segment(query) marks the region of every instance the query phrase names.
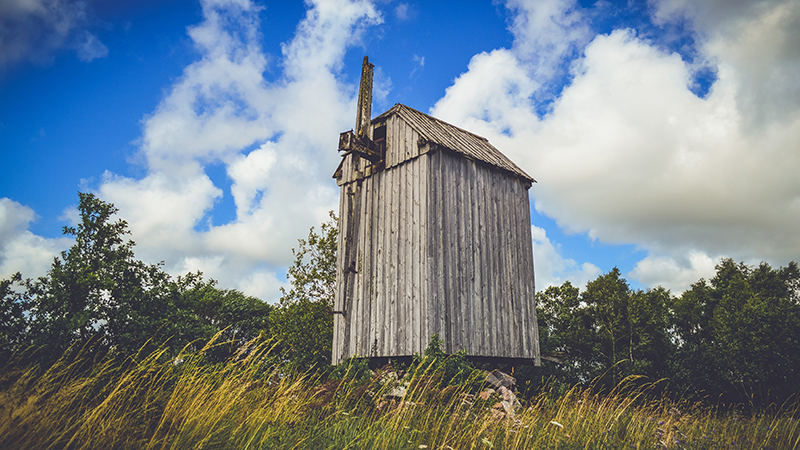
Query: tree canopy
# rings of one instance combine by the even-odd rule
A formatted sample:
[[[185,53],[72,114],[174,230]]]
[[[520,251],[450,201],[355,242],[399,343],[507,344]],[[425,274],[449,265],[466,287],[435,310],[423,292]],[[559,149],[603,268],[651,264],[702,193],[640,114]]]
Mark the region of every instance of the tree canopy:
[[[223,328],[226,338],[249,339],[268,327],[267,319],[271,306],[235,291],[217,289],[213,280],[205,281],[199,272],[174,280],[157,264],[148,264],[136,259],[133,250],[135,243],[125,237],[129,232],[127,222],[115,218],[118,209],[89,193],[79,193],[80,222],[74,227],[64,227],[64,233],[75,237],[75,244],[55,258],[46,276],[34,280],[22,278],[21,273],[0,282],[0,350],[7,355],[30,348],[36,349],[37,358],[45,362],[58,357],[70,346],[80,347],[91,340],[97,348],[117,351],[121,354],[132,354],[150,347],[166,344],[176,350],[195,342],[203,343]]]
[[[295,260],[288,270],[287,276],[291,286],[288,291],[282,288],[282,296],[278,306],[271,314],[271,328],[280,352],[289,365],[300,370],[306,370],[324,368],[331,364],[333,329],[333,302],[335,290],[336,270],[336,260],[338,240],[338,228],[336,216],[331,212],[329,221],[321,225],[319,235],[312,226],[306,239],[298,239],[299,247],[293,250]]]
[[[795,261],[777,271],[765,263],[752,267],[724,258],[716,267],[716,275],[710,281],[700,280],[678,298],[663,288],[632,291],[617,268],[588,283],[583,293],[568,282],[537,293],[542,350],[567,354],[565,364],[549,368],[549,372],[571,382],[612,386],[628,375],[645,375],[649,381],[663,380],[669,383],[671,391],[684,396],[729,404],[764,405],[785,400],[800,390],[800,304],[798,300],[800,272]]]
[[[299,241],[293,264],[288,269],[289,284],[275,307],[235,290],[221,289],[197,272],[173,279],[161,266],[136,260],[126,221],[116,218],[117,208],[91,194],[79,193],[80,222],[74,227],[64,227],[64,233],[75,237],[74,245],[56,257],[45,277],[25,280],[20,273],[0,282],[0,358],[26,351],[33,360],[44,364],[90,342],[94,351],[114,351],[126,356],[167,344],[170,356],[185,348],[203,345],[215,334],[222,343],[206,354],[211,362],[223,360],[256,336],[274,338],[275,356],[288,368],[302,371],[330,369],[338,228],[335,216]],[[631,375],[669,387],[669,391],[686,398],[740,405],[761,406],[783,401],[800,392],[800,269],[795,261],[776,270],[764,262],[754,267],[723,258],[711,280],[699,280],[678,297],[663,288],[632,290],[617,267],[587,284],[583,291],[567,282],[535,294],[542,352],[564,356],[563,364],[546,363],[537,373],[566,384],[582,383],[608,389]]]

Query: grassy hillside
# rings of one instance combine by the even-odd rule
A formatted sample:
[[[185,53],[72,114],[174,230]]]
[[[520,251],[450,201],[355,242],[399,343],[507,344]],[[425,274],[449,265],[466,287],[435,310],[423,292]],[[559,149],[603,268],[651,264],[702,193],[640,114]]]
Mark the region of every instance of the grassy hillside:
[[[90,347],[45,369],[26,366],[24,354],[7,362],[0,381],[0,444],[1,448],[142,449],[306,449],[374,448],[379,449],[520,449],[525,448],[580,449],[651,449],[655,448],[696,449],[798,449],[800,419],[796,406],[779,406],[755,416],[742,416],[649,398],[647,384],[636,389],[623,386],[603,397],[578,389],[559,393],[546,390],[524,400],[514,414],[505,414],[497,394],[489,395],[476,376],[456,386],[443,386],[432,366],[419,368],[410,378],[404,399],[384,397],[393,388],[392,377],[383,372],[358,379],[354,365],[345,380],[325,380],[313,374],[283,373],[270,354],[271,342],[256,341],[244,352],[223,364],[208,364],[200,353],[166,361],[163,351],[132,358],[121,364],[111,355],[95,355]]]

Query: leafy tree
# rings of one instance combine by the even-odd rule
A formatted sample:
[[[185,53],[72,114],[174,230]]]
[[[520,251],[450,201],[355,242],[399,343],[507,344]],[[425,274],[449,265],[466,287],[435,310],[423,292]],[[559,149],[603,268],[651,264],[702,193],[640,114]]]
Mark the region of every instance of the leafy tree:
[[[234,346],[267,330],[270,305],[232,290],[219,290],[213,280],[204,281],[200,272],[173,280],[159,265],[142,263],[133,256],[134,241],[124,239],[129,232],[125,220],[113,220],[118,209],[91,194],[79,193],[79,208],[81,220],[77,227],[64,227],[64,234],[75,236],[75,245],[55,258],[47,275],[36,280],[23,280],[20,274],[0,282],[0,345],[5,356],[29,347],[37,348],[36,355],[44,362],[58,357],[71,345],[81,346],[92,340],[96,349],[114,349],[121,354],[135,353],[144,345],[157,346],[168,342],[176,351],[193,342],[204,342],[218,331],[224,329],[223,338],[234,340]]]
[[[215,280],[204,280],[201,273],[189,273],[184,277],[179,277],[176,283],[182,300],[190,309],[200,322],[213,329],[222,331],[220,341],[229,344],[212,352],[215,359],[222,360],[238,349],[247,342],[261,335],[269,335],[269,319],[273,306],[257,298],[246,295],[236,290],[219,289]]]
[[[29,345],[28,341],[30,325],[29,314],[31,299],[24,286],[20,273],[16,273],[9,280],[0,280],[0,356],[4,360],[11,354]]]
[[[675,350],[675,346],[670,332],[671,326],[671,305],[674,299],[668,290],[661,287],[645,291],[639,290],[632,292],[628,302],[627,312],[628,328],[628,352],[629,366],[628,373],[635,374],[643,374],[655,379],[670,376],[668,359]]]
[[[673,363],[676,383],[684,389],[703,393],[730,403],[764,403],[784,400],[800,390],[800,307],[797,296],[797,287],[800,275],[797,264],[793,261],[788,267],[775,270],[765,263],[752,267],[724,258],[716,268],[717,274],[709,282],[699,280],[675,302],[675,326],[681,345]]]
[[[332,309],[335,291],[336,269],[336,256],[338,241],[338,228],[336,216],[331,212],[329,222],[322,224],[318,235],[312,226],[307,239],[299,239],[299,249],[292,249],[296,261],[289,267],[287,276],[291,285],[290,291],[281,288],[282,294],[278,307],[273,310],[270,316],[272,335],[280,341],[279,347],[284,358],[290,366],[302,370],[327,367],[331,362],[333,323]]]
[[[610,378],[599,380],[612,386],[631,374],[646,375],[655,380],[667,375],[666,357],[674,350],[668,333],[670,293],[662,288],[645,291],[632,291],[618,269],[609,272],[588,283],[583,293],[566,281],[562,286],[550,287],[537,296],[537,313],[539,317],[543,351],[564,352],[567,356],[564,365],[557,368],[554,375],[562,375],[572,382],[587,382],[606,375]]]
[[[543,291],[536,294],[537,314],[540,337],[540,349],[542,353],[561,353],[566,355],[562,363],[554,366],[547,361],[543,361],[543,369],[549,376],[570,384],[588,380],[589,374],[597,371],[597,365],[593,357],[594,349],[591,324],[592,320],[585,308],[581,307],[579,289],[567,281],[560,286],[551,286]]]
[[[177,287],[159,265],[146,264],[134,258],[134,242],[123,238],[129,232],[125,220],[113,220],[117,210],[112,204],[104,202],[92,194],[79,193],[79,208],[81,220],[77,227],[64,227],[64,234],[75,236],[75,244],[55,258],[47,275],[36,280],[25,280],[23,292],[9,296],[7,287],[3,300],[17,307],[11,312],[24,308],[28,323],[17,343],[31,345],[40,349],[39,354],[45,359],[58,357],[68,346],[75,344],[82,345],[91,339],[100,340],[100,348],[114,348],[123,353],[135,352],[146,342],[161,343],[171,338],[176,346],[209,336],[214,331],[197,320],[183,300]]]

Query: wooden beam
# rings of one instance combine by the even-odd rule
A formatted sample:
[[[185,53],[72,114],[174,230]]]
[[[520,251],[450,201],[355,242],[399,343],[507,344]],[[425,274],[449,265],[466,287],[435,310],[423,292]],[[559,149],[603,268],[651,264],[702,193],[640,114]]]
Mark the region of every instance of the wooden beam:
[[[362,138],[358,136],[352,130],[340,134],[339,145],[339,151],[347,152],[342,156],[345,156],[349,153],[354,153],[360,157],[368,160],[374,164],[379,162],[382,158],[381,152],[377,145],[368,138]]]
[[[374,65],[369,63],[368,57],[364,56],[362,64],[362,70],[360,84],[355,130],[355,134],[362,138],[368,138],[368,132],[371,119],[372,94],[373,76],[373,69]]]

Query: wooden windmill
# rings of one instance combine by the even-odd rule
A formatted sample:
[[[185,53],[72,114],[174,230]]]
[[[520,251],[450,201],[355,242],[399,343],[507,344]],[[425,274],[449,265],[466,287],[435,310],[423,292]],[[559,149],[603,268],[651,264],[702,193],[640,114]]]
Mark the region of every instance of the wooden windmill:
[[[540,365],[528,189],[536,181],[491,145],[488,140],[399,103],[371,120],[372,64],[364,57],[355,130],[340,134],[339,150],[345,152],[334,176],[341,189],[339,234],[332,362],[337,363],[348,357],[404,357],[423,352],[433,335],[438,333],[447,354],[464,350],[469,357],[525,360]]]

